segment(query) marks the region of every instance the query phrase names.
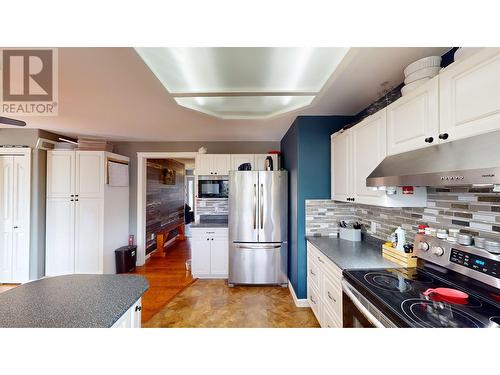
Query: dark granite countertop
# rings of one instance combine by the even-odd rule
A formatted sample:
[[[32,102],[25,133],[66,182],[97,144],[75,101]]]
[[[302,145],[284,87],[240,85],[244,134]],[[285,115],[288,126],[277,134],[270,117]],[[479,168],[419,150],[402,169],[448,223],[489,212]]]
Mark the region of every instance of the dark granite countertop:
[[[403,267],[383,258],[381,248],[382,241],[369,237],[365,237],[362,241],[356,242],[341,239],[336,237],[316,236],[308,236],[305,238],[340,268],[343,270],[348,269],[390,268],[399,268]]]
[[[45,278],[24,284],[0,294],[0,327],[59,328],[79,327],[84,328],[105,328],[110,327],[142,296],[149,286],[147,281],[143,276],[129,275],[67,275]]]
[[[209,223],[210,222],[206,222],[204,223],[194,223],[190,224],[191,228],[228,228],[228,223],[215,222]]]

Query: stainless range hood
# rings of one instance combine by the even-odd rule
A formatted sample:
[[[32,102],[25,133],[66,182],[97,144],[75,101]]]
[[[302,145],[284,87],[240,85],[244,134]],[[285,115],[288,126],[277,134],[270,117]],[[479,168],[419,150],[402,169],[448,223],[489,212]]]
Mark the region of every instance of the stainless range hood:
[[[366,186],[371,187],[426,186],[450,186],[480,184],[495,185],[500,184],[500,131],[496,131],[464,139],[458,140],[404,153],[386,157],[366,179]]]

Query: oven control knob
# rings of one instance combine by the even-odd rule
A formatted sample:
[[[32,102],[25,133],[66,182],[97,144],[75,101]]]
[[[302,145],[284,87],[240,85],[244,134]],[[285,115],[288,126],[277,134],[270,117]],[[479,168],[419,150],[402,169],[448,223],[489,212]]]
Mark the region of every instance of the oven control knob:
[[[434,247],[433,246],[432,250],[431,250],[434,255],[438,257],[442,256],[444,253],[444,249],[442,247],[438,246]]]
[[[425,252],[429,250],[429,244],[425,242],[420,242],[418,246],[418,249]]]

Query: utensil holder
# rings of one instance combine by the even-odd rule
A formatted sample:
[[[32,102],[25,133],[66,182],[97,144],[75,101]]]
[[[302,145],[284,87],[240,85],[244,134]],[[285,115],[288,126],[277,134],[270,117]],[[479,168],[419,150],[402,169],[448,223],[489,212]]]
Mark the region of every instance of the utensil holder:
[[[360,241],[361,241],[361,229],[345,228],[341,227],[339,231],[340,237],[342,239],[355,242]]]

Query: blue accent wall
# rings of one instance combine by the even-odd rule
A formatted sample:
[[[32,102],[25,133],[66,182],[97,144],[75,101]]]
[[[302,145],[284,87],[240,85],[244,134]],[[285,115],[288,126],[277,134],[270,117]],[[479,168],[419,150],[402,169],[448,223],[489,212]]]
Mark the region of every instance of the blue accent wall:
[[[299,116],[294,122],[281,140],[281,151],[283,155],[284,168],[289,171],[289,237],[288,276],[298,298],[303,299],[307,297],[307,256],[305,234],[305,199],[330,199],[330,160],[330,135],[337,131],[353,120],[352,116]]]

